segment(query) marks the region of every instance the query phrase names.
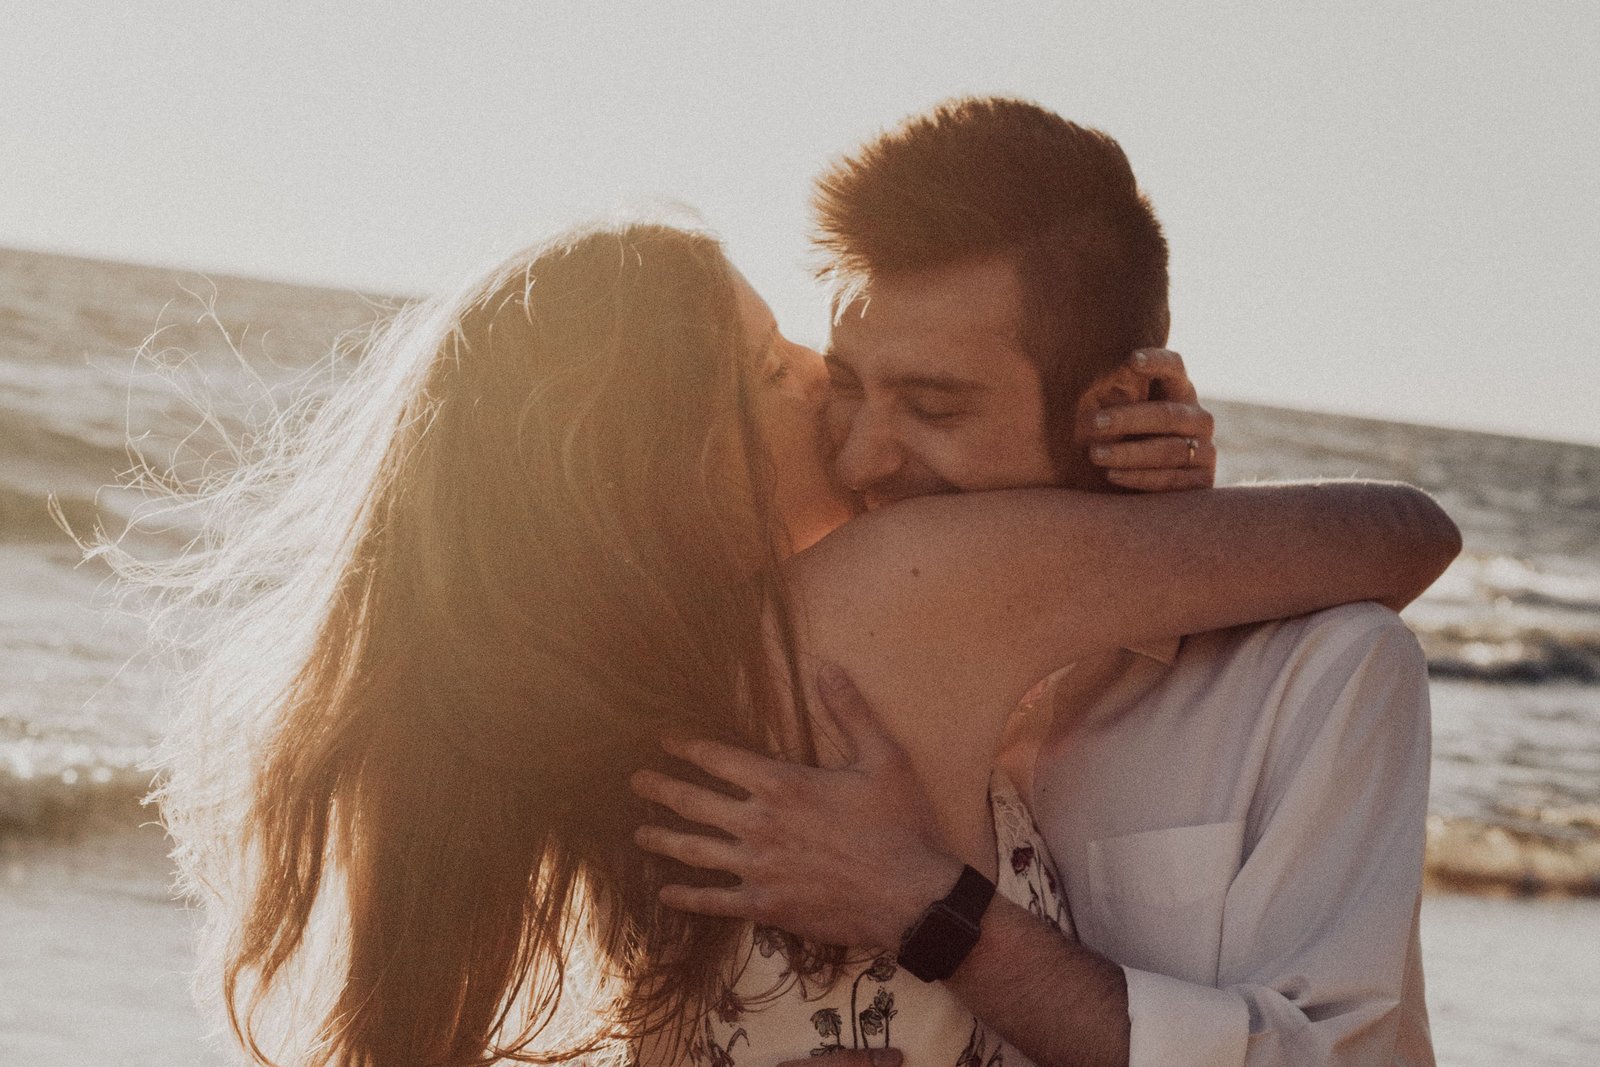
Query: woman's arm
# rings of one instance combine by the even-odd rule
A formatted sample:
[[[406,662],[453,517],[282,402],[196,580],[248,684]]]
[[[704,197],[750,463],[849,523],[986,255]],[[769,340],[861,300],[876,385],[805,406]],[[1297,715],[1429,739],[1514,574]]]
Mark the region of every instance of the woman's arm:
[[[1045,673],[1080,657],[1142,641],[1300,614],[1348,602],[1373,600],[1398,611],[1431,584],[1460,551],[1459,530],[1437,504],[1420,490],[1400,484],[1342,481],[1291,485],[1265,485],[1140,497],[1032,489],[923,497],[878,510],[846,525],[795,561],[793,574],[807,608],[820,612],[847,643],[871,642],[874,654],[928,666],[940,658],[1002,660],[1016,697]]]
[[[921,777],[950,793],[946,830],[968,838],[979,822],[967,793],[980,796],[1005,720],[1032,684],[1063,665],[1147,640],[1299,614],[1352,601],[1375,600],[1398,609],[1424,590],[1460,551],[1457,528],[1428,495],[1396,484],[1331,482],[1300,485],[1241,487],[1143,497],[1023,490],[918,498],[854,520],[791,562],[805,650],[845,666],[877,709],[886,728],[905,746]]]

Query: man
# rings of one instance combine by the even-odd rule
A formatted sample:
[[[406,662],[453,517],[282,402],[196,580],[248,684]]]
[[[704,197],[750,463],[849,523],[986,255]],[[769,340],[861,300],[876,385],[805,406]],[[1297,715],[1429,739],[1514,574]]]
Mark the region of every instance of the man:
[[[973,919],[976,936],[952,947],[948,983],[976,1014],[1038,1063],[1271,1064],[1431,1063],[1416,937],[1429,752],[1424,666],[1416,645],[1391,611],[1363,605],[1126,652],[1059,673],[1014,723],[1002,761],[1027,796],[1059,867],[1078,940],[1045,936],[1022,908],[998,898]],[[1188,388],[1163,345],[1167,329],[1165,240],[1116,142],[1027,103],[980,99],[947,105],[878,139],[822,177],[817,195],[824,248],[831,252],[839,295],[830,353],[838,474],[871,507],[920,494],[1042,484],[1152,489],[1210,480],[1209,418],[1184,395],[1168,411],[1139,401],[1149,379]],[[961,869],[917,816],[919,787],[848,683],[833,677],[821,689],[862,758],[845,771],[783,769],[786,799],[758,839],[738,842],[759,872],[740,887],[742,916],[827,939],[827,916],[860,906],[859,886],[871,880],[907,944],[924,935]],[[685,750],[713,773],[734,765],[715,745]],[[855,900],[831,899],[844,874],[826,864],[849,855]],[[740,757],[741,785],[759,794],[761,759]],[[639,791],[672,806],[681,795],[647,777]],[[709,898],[685,889],[663,897],[693,909]],[[1144,349],[1144,372],[1119,366],[1133,348]],[[901,867],[873,868],[883,855],[901,856]],[[1084,446],[1154,431],[1158,437]]]

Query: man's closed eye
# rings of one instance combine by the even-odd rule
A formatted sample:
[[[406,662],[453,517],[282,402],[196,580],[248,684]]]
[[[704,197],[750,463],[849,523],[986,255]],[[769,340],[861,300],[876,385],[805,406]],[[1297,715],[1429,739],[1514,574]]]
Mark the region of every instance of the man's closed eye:
[[[964,413],[962,409],[934,403],[908,400],[906,406],[911,415],[920,421],[931,424],[949,423],[957,419]]]

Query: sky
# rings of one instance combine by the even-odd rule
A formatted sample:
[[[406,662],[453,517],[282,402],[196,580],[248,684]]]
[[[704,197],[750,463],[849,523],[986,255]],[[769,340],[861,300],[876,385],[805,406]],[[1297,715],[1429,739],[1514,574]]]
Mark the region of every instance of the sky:
[[[809,180],[831,159],[908,114],[959,93],[1025,96],[1118,138],[1162,218],[1172,247],[1174,346],[1207,396],[1600,444],[1600,22],[1600,5],[1584,0],[1304,4],[1208,2],[810,3],[341,0],[218,3],[199,0],[0,2],[0,245],[407,294],[453,284],[502,255],[570,224],[626,211],[695,208],[798,341],[821,344],[828,321],[807,241]]]

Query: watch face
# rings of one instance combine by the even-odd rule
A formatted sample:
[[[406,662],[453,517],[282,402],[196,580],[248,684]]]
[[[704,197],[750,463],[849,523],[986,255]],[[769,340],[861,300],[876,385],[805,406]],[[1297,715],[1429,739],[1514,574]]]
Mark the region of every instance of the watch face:
[[[950,977],[976,944],[981,930],[978,923],[955,911],[943,899],[932,905],[906,937],[899,954],[899,963],[922,981],[939,981]]]

